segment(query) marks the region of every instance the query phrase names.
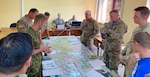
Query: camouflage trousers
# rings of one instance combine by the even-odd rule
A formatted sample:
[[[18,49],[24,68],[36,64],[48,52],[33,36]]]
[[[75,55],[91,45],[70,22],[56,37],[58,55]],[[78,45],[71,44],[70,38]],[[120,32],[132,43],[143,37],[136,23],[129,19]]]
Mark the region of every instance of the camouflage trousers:
[[[39,54],[33,55],[32,58],[30,66],[27,71],[27,73],[28,77],[41,77],[41,66],[42,56],[40,52]]]
[[[93,43],[94,39],[92,38],[89,39],[88,37],[85,39],[81,39],[81,43],[87,47],[91,50],[92,48]]]
[[[114,50],[108,50],[104,52],[103,57],[104,62],[109,69],[112,70],[118,70],[118,66],[120,62],[119,56],[120,52],[120,50],[112,51]]]

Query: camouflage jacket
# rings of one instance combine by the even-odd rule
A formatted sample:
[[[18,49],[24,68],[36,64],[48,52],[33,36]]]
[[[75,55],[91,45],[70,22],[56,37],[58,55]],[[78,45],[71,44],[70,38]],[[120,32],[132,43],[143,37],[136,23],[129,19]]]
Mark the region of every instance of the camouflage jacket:
[[[32,24],[32,19],[27,18],[27,16],[22,17],[19,21],[18,19],[17,26],[17,30],[20,32],[26,32],[28,29]]]
[[[58,18],[53,21],[53,22],[56,26],[59,25],[64,25],[65,23],[66,22],[62,19],[58,19]]]
[[[45,30],[49,30],[50,29],[50,25],[47,21],[44,26],[41,28],[41,30],[42,34]]]
[[[77,21],[77,20],[70,19],[70,21],[69,19],[66,23],[66,26],[70,26],[71,27],[72,26],[72,22]]]
[[[100,31],[102,35],[102,38],[106,40],[117,40],[121,42],[123,42],[123,36],[127,31],[128,26],[120,19],[116,22],[114,22],[114,23],[110,21],[109,23],[104,25],[104,26]],[[111,26],[112,25],[114,26]]]
[[[126,56],[126,59],[130,58],[128,57],[130,56],[127,56],[128,55],[132,52],[133,52],[133,49],[131,43],[131,42],[133,39],[133,37],[136,33],[141,32],[141,31],[150,33],[150,23],[148,23],[148,24],[144,26],[140,26],[134,29],[133,33],[132,34],[131,40],[129,41],[124,49],[124,51],[123,49],[121,53],[122,55],[126,55]]]
[[[39,75],[41,66],[42,57],[41,53],[39,53],[37,54],[32,56],[32,59],[31,64],[27,71],[27,73],[29,77],[37,77]],[[40,47],[40,43],[39,38],[38,31],[34,31],[30,26],[27,32],[32,38],[34,49],[39,49]]]
[[[93,38],[97,35],[95,34],[98,34],[99,31],[98,22],[92,18],[90,19],[86,20],[88,19],[84,19],[81,25],[81,29],[82,33],[81,35],[81,39],[83,39],[87,38],[88,39]]]
[[[40,48],[39,36],[38,31],[34,31],[30,26],[28,30],[27,31],[27,32],[32,38],[34,48],[36,49]]]

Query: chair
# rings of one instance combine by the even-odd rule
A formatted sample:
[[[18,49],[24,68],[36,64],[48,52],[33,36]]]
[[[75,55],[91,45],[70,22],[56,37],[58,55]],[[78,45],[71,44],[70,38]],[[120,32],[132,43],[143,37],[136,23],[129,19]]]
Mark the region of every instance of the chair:
[[[10,26],[10,28],[12,28],[16,27],[17,23],[12,23]]]

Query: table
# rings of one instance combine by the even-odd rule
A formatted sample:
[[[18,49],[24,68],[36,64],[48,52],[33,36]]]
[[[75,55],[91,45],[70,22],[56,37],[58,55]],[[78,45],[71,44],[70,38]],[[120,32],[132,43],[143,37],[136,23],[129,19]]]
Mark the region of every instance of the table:
[[[42,67],[43,69],[42,74],[43,72],[43,76],[55,76],[55,75],[63,77],[104,77],[103,75],[96,71],[97,70],[101,70],[101,73],[105,74],[109,72],[109,70],[105,65],[102,60],[96,59],[90,59],[89,57],[92,53],[92,51],[91,51],[86,47],[74,36],[53,36],[49,39],[51,40],[45,39],[43,40],[44,44],[44,45],[52,47],[51,48],[52,52],[46,56],[43,55]]]
[[[81,31],[80,28],[72,28],[70,29],[63,29],[49,30],[50,37],[51,36],[64,36],[71,35],[80,36],[81,35]],[[45,37],[43,36],[47,36],[46,32],[47,31],[43,32],[42,36]]]
[[[80,36],[82,32],[80,29],[81,28],[73,28],[69,29],[62,29],[58,30],[60,29],[53,30],[49,30],[50,37],[51,36],[65,36],[69,35]],[[94,40],[94,44],[97,48],[97,54],[99,57],[99,49],[102,48],[103,50],[102,41],[102,37],[99,35],[97,35]],[[43,37],[47,36],[46,31],[42,34],[42,38]],[[69,34],[69,32],[70,32],[70,33]]]
[[[3,27],[1,28],[0,29],[0,39],[11,33],[16,32],[17,32],[17,29],[15,28]]]

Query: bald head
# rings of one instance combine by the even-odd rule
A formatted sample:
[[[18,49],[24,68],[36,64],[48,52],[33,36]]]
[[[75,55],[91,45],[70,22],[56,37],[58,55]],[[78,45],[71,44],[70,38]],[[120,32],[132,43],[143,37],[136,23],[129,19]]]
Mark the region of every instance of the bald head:
[[[74,20],[76,20],[76,16],[74,14],[72,18]]]
[[[85,17],[86,19],[90,19],[91,17],[91,11],[90,10],[86,10],[85,13]]]
[[[61,18],[61,14],[59,12],[58,14],[58,18]]]

